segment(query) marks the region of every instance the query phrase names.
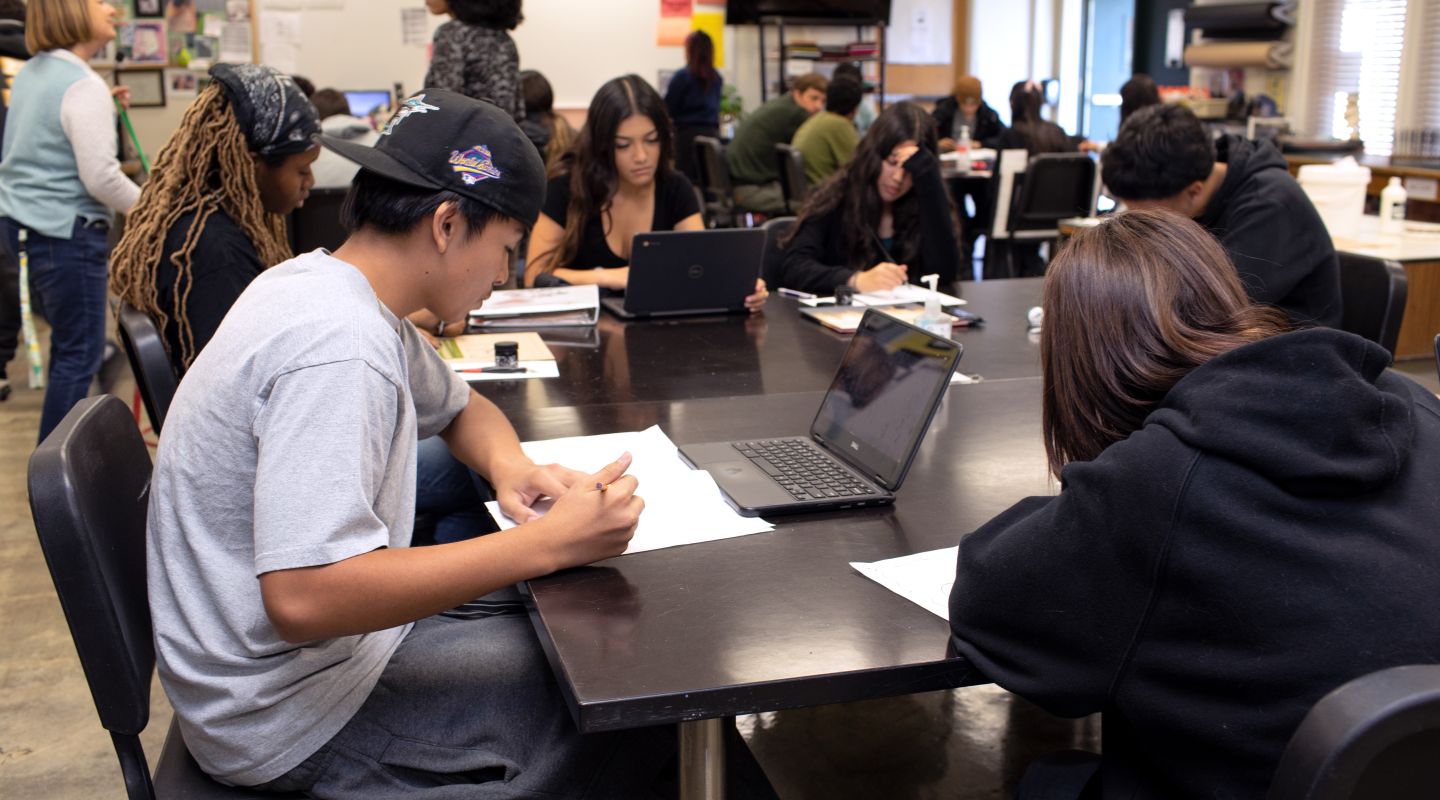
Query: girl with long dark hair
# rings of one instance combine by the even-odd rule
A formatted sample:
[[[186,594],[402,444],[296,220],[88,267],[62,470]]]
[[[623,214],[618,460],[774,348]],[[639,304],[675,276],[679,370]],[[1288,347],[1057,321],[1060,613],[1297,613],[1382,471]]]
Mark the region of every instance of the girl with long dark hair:
[[[958,651],[988,679],[1068,718],[1104,713],[1104,788],[1125,787],[1124,797],[1263,797],[1292,732],[1315,701],[1351,679],[1392,666],[1436,662],[1440,615],[1431,599],[1440,593],[1440,502],[1434,490],[1440,467],[1440,401],[1426,389],[1388,369],[1390,353],[1358,336],[1323,327],[1292,331],[1280,310],[1252,304],[1222,245],[1196,222],[1168,211],[1130,211],[1078,235],[1057,255],[1046,278],[1041,343],[1043,438],[1060,495],[1025,499],[961,540],[949,618]]]
[[[694,182],[699,180],[694,153],[694,139],[698,136],[718,136],[720,100],[724,81],[714,66],[714,44],[710,36],[702,31],[694,31],[685,40],[686,65],[672,76],[665,95],[665,103],[676,129],[677,138],[676,167]]]
[[[525,274],[526,285],[533,285],[542,273],[572,284],[596,284],[606,289],[625,290],[631,244],[635,234],[669,230],[700,231],[705,227],[691,181],[672,167],[674,147],[671,123],[659,94],[639,76],[628,75],[610,80],[596,92],[568,163],[548,184],[545,202],[531,234]],[[757,282],[757,292],[746,301],[754,311],[766,297],[763,282]]]
[[[938,273],[942,287],[953,284],[960,259],[955,217],[939,168],[937,130],[933,118],[918,106],[904,101],[886,108],[862,139],[852,160],[812,192],[786,244],[777,285],[794,289],[827,294],[843,283],[864,292],[890,289],[929,273]]]
[[[1040,112],[1043,105],[1043,95],[1039,85],[1032,81],[1021,81],[1013,85],[1009,98],[1011,113],[1011,127],[998,136],[997,149],[1026,149],[1031,156],[1046,153],[1077,152],[1077,147],[1064,130],[1054,123],[1043,119]]]

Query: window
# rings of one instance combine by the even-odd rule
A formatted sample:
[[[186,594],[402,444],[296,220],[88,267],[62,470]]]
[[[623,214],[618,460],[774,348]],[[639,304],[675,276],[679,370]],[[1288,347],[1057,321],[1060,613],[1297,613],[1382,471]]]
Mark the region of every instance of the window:
[[[1317,15],[1312,44],[1316,53],[1309,101],[1313,130],[1342,139],[1350,136],[1350,121],[1347,116],[1353,95],[1358,115],[1359,133],[1368,154],[1389,155],[1393,148],[1401,80],[1401,63],[1408,0],[1319,0],[1311,6]]]

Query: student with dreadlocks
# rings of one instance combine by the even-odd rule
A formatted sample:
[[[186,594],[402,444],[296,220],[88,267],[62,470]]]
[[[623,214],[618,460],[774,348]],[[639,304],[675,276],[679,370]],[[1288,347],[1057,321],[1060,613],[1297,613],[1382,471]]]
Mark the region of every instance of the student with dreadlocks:
[[[112,291],[155,320],[163,335],[172,362],[182,373],[205,346],[236,299],[263,270],[291,258],[283,217],[303,202],[313,183],[310,168],[318,155],[319,116],[291,77],[265,66],[218,64],[209,71],[216,80],[199,95],[161,156],[131,216],[113,258]]]

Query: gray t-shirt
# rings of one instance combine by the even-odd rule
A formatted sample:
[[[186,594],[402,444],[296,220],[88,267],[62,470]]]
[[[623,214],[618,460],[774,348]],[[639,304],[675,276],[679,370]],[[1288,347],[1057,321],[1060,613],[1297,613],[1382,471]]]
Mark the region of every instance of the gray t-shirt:
[[[417,438],[438,434],[470,399],[468,385],[444,364],[408,321],[400,321],[380,303],[360,271],[320,250],[273,267],[255,280],[241,296],[182,380],[166,420],[152,479],[148,534],[148,583],[160,676],[190,750],[205,771],[231,785],[253,785],[275,779],[296,766],[337,733],[363,703],[409,626],[296,645],[281,640],[264,611],[258,576],[267,572],[333,563],[383,547],[408,547],[413,525]]]

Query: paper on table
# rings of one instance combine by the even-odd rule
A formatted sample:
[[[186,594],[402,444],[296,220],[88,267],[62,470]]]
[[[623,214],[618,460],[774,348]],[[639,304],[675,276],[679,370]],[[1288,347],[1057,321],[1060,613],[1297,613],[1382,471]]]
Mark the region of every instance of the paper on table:
[[[559,370],[557,362],[553,360],[544,361],[518,361],[518,366],[525,368],[525,372],[511,373],[475,371],[471,369],[463,369],[457,370],[461,378],[468,382],[479,382],[532,379],[537,378],[559,378]]]
[[[851,567],[884,587],[948,621],[949,597],[955,578],[958,547],[950,547],[871,563],[850,562]]]
[[[521,448],[536,463],[557,463],[588,473],[593,473],[616,459],[621,453],[629,451],[633,459],[629,473],[639,480],[638,493],[646,502],[639,525],[626,554],[772,531],[774,526],[760,518],[742,517],[729,506],[708,472],[692,469],[681,461],[675,446],[657,425],[643,431],[557,439],[524,443]],[[502,529],[514,527],[515,523],[501,512],[496,501],[486,506]],[[536,505],[537,512],[548,510],[547,504]]]
[[[891,290],[854,294],[852,304],[858,306],[882,306],[924,302],[929,295],[929,289],[912,284],[902,284]],[[813,307],[821,305],[833,305],[834,297],[818,297],[811,299],[799,299],[802,305]],[[936,292],[940,297],[942,306],[963,305],[967,303],[964,299],[940,292]]]

